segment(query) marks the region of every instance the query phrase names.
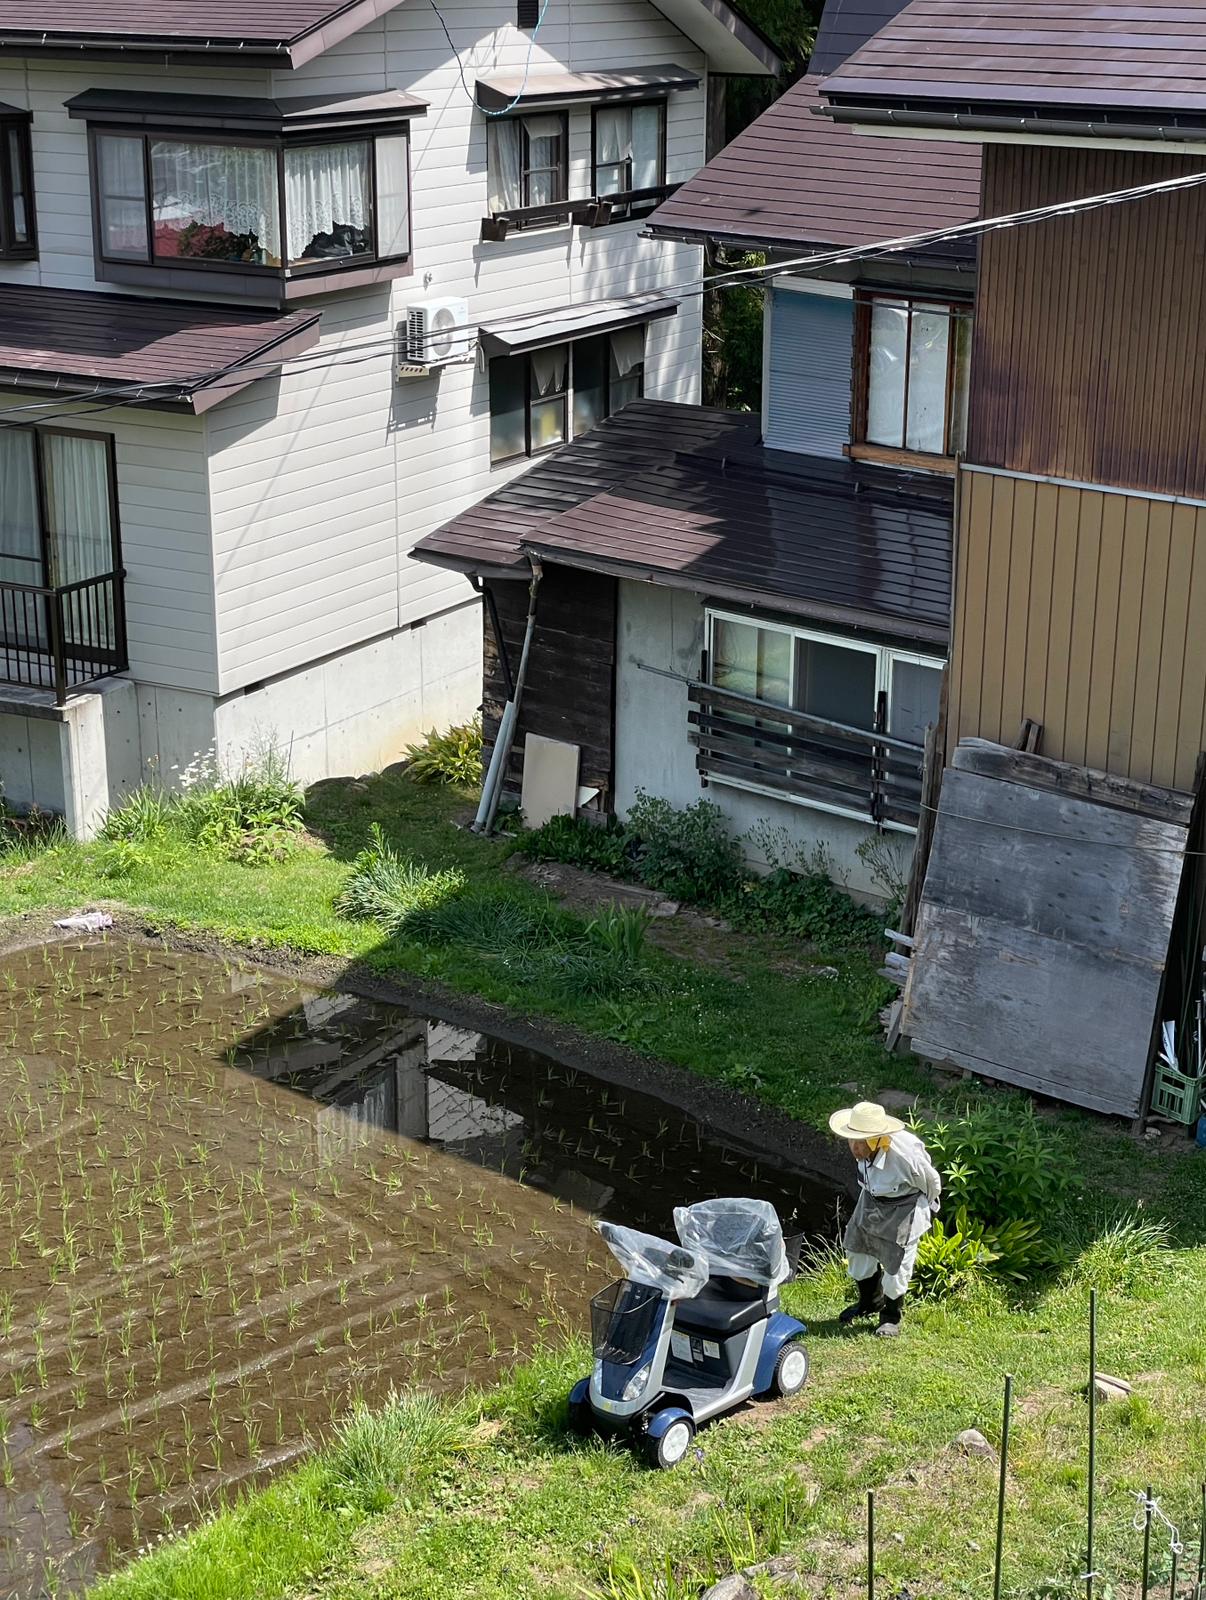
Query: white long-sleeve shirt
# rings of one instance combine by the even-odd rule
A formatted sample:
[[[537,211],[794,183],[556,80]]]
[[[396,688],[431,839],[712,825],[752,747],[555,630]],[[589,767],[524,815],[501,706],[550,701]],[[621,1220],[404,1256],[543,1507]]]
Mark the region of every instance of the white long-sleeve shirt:
[[[892,1134],[889,1148],[877,1151],[871,1162],[859,1161],[860,1181],[872,1196],[886,1199],[899,1198],[909,1193],[916,1193],[925,1197],[931,1211],[938,1210],[942,1188],[941,1176],[931,1162],[922,1140],[910,1131],[903,1130]]]

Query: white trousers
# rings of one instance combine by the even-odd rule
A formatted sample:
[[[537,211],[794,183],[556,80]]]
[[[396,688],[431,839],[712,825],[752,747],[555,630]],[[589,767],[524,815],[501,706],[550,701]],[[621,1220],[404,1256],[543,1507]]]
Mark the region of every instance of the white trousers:
[[[902,1298],[905,1294],[914,1271],[920,1238],[907,1246],[898,1273],[884,1275],[882,1284],[884,1296],[893,1299]],[[874,1256],[852,1252],[847,1258],[849,1275],[857,1283],[873,1276],[881,1264]]]

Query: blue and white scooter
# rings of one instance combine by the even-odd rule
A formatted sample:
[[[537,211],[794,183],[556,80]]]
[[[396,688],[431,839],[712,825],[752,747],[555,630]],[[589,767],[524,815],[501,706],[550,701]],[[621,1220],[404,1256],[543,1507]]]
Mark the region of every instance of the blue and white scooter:
[[[570,1424],[578,1432],[626,1433],[641,1441],[652,1464],[671,1468],[687,1454],[699,1426],[755,1397],[793,1395],[804,1386],[810,1370],[802,1323],[779,1310],[778,1287],[791,1274],[779,1219],[770,1203],[745,1199],[715,1199],[674,1211],[678,1243],[603,1221],[599,1230],[625,1275],[592,1299],[593,1374],[575,1385],[569,1399]]]

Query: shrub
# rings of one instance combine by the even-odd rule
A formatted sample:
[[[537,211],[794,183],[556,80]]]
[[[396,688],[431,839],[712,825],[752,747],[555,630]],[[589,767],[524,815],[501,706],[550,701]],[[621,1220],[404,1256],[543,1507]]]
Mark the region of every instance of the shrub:
[[[984,1274],[997,1258],[980,1233],[973,1230],[964,1212],[957,1215],[948,1228],[940,1218],[935,1219],[931,1228],[920,1240],[914,1278],[918,1291],[940,1297],[965,1289]]]
[[[685,809],[676,809],[667,801],[638,789],[627,824],[639,841],[636,870],[642,881],[659,892],[686,902],[713,904],[725,901],[737,891],[746,877],[739,842],[730,834],[723,814],[716,805],[703,799]]]
[[[1053,1226],[1078,1187],[1061,1137],[1039,1120],[1031,1104],[1014,1100],[997,1105],[968,1106],[956,1115],[919,1129],[944,1180],[943,1204],[948,1216],[955,1215],[957,1231],[978,1239],[993,1253],[993,1272],[1020,1282],[1059,1262],[1063,1250]]]
[[[1156,1288],[1173,1263],[1170,1228],[1165,1221],[1146,1218],[1136,1210],[1110,1216],[1089,1217],[1070,1235],[1069,1246],[1075,1253],[1075,1261],[1068,1274],[1070,1283],[1098,1288],[1121,1298],[1142,1297]]]
[[[883,918],[854,902],[849,895],[819,871],[800,875],[780,866],[763,878],[750,880],[735,912],[736,919],[745,927],[764,927],[785,932],[823,946],[869,943],[882,939]]]
[[[480,785],[482,778],[482,723],[479,715],[469,723],[450,727],[442,734],[433,728],[422,743],[409,745],[406,751],[411,760],[406,773],[417,783],[443,783],[464,786]]]
[[[376,921],[390,934],[400,931],[415,913],[438,906],[464,889],[466,881],[464,874],[456,868],[432,872],[422,864],[400,857],[386,840],[379,824],[374,824],[371,831],[371,842],[353,861],[351,871],[335,904],[337,912],[354,920]]]
[[[584,819],[563,814],[553,817],[541,827],[522,834],[518,849],[533,860],[559,862],[622,877],[632,877],[639,844],[630,829],[610,818],[602,827]]]

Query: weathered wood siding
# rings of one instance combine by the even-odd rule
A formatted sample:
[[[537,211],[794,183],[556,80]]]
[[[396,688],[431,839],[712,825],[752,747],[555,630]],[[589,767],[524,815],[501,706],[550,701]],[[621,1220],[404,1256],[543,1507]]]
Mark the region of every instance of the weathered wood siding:
[[[1164,499],[1033,481],[967,469],[961,474],[956,587],[956,627],[952,654],[950,742],[971,735],[1013,744],[1024,716],[1043,723],[1041,751],[1047,756],[1181,789],[1191,784],[1198,753],[1206,741],[1206,507]]]
[[[981,240],[973,357],[968,460],[1075,480],[1199,496],[1206,490],[1206,188],[1196,188],[988,234]],[[1080,196],[1099,194],[1206,169],[1202,160],[1156,154],[987,145],[983,165],[983,215],[1000,215]]]
[[[581,748],[580,783],[602,788],[610,810],[613,791],[617,583],[613,578],[547,566],[538,591],[537,618],[508,775],[510,785],[518,788],[522,775],[524,737],[529,731],[576,744]],[[487,607],[483,607],[484,629],[484,737],[487,750],[492,748],[508,692]],[[513,674],[518,671],[528,609],[528,586],[520,581],[491,584]]]

